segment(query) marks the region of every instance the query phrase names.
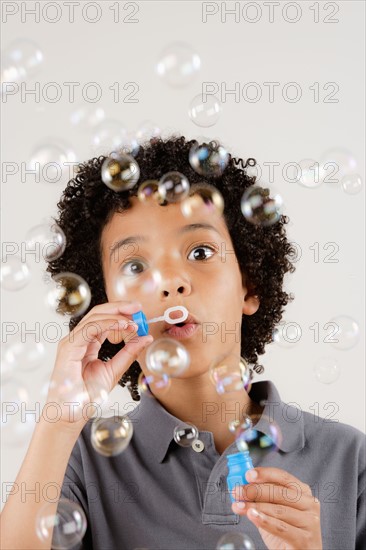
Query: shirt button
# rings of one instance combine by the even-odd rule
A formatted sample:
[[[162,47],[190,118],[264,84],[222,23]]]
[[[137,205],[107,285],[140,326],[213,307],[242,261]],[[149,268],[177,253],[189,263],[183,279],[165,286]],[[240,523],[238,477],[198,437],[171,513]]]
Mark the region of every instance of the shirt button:
[[[196,439],[192,445],[193,450],[196,452],[201,452],[203,451],[205,447],[203,442],[201,440],[197,439],[197,441]]]

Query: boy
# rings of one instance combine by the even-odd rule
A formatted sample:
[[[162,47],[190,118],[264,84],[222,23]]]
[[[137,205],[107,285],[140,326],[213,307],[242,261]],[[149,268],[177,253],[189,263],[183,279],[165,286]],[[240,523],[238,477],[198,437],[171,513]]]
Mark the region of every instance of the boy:
[[[47,435],[62,455],[46,478],[39,470],[42,481],[62,480],[62,496],[81,504],[88,521],[86,534],[77,548],[214,549],[224,533],[244,533],[251,538],[256,549],[361,549],[365,540],[365,435],[349,425],[329,423],[283,404],[273,382],[253,382],[250,391],[218,394],[210,379],[210,366],[221,358],[240,356],[257,368],[257,361],[291,297],[282,290],[284,273],[294,271],[290,258],[295,252],[285,237],[285,216],[269,228],[250,224],[241,213],[240,200],[245,189],[254,183],[232,158],[220,178],[198,176],[187,159],[193,142],[174,136],[166,140],[154,139],[135,156],[141,172],[138,183],[129,192],[116,193],[105,186],[100,177],[104,157],[82,164],[76,177],[68,185],[61,200],[59,224],[67,236],[67,246],[63,255],[47,267],[52,274],[68,271],[81,275],[89,284],[93,299],[84,317],[70,320],[70,329],[74,329],[76,343],[62,342],[53,377],[71,376],[79,383],[81,376],[91,403],[97,386],[109,391],[118,383],[127,386],[134,400],[138,401],[137,384],[141,370],[147,377],[146,345],[164,336],[165,323],[150,324],[148,336],[127,340],[125,330],[118,342],[109,332],[111,320],[126,321],[126,316],[142,309],[148,319],[162,315],[166,308],[185,305],[199,327],[192,336],[182,341],[191,358],[188,370],[170,380],[168,392],[153,387],[141,395],[141,403],[130,415],[135,432],[126,450],[116,457],[103,457],[91,445],[91,422],[79,417],[72,423],[63,420],[59,438],[45,425],[35,434],[18,481],[36,479],[36,457],[41,460],[41,435]],[[256,429],[270,436],[263,418],[272,418],[282,434],[278,452],[266,455],[235,494],[237,502],[231,505],[226,488],[226,455],[237,452],[235,441],[228,428],[228,420],[241,420],[237,410],[257,419]],[[218,188],[226,205],[222,216],[215,212],[208,217],[198,212],[185,219],[178,203],[160,204],[153,200],[142,202],[136,196],[140,183],[156,179],[173,170],[183,173],[191,184],[204,181]],[[185,427],[188,421],[199,429],[198,445],[186,448],[176,444],[173,437],[174,427]],[[101,328],[89,346],[81,340],[81,328],[88,325]],[[161,276],[153,292],[144,293],[146,280],[155,269]],[[133,251],[121,245],[116,256],[110,256],[117,242],[125,238],[138,245]],[[15,500],[9,497],[7,519],[15,524]],[[116,281],[126,282],[128,304],[121,299]],[[214,335],[203,338],[205,322],[220,328]],[[32,509],[22,516],[30,532]],[[13,547],[20,540],[7,535]]]

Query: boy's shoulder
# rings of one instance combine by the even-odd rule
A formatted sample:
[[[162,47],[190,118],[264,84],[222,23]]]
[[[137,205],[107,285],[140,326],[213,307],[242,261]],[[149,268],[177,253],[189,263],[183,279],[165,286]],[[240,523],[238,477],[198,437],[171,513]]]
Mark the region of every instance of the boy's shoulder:
[[[358,448],[365,453],[366,451],[366,434],[357,428],[349,424],[341,422],[335,418],[324,418],[306,411],[302,411],[302,415],[304,423],[305,438],[309,442],[318,440],[329,449],[328,443],[331,442],[333,448],[339,446],[350,449],[354,451]]]

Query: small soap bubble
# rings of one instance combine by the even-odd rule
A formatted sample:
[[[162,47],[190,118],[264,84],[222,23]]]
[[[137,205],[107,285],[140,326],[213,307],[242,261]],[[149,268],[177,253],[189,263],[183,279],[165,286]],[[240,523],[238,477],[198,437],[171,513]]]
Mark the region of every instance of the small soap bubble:
[[[165,374],[170,377],[174,378],[179,376],[187,370],[190,364],[190,355],[186,348],[178,341],[172,338],[161,338],[156,340],[147,348],[146,357],[146,363],[148,370],[154,374],[157,374],[161,376]]]
[[[98,418],[93,421],[91,431],[91,442],[95,450],[100,454],[107,457],[117,456],[127,448],[133,434],[133,424],[127,415],[121,416],[115,416]]]
[[[222,110],[222,105],[218,98],[213,95],[203,94],[199,94],[194,97],[189,106],[188,113],[191,120],[199,127],[210,127],[216,124],[220,117]]]
[[[254,543],[251,538],[247,535],[243,533],[236,533],[228,533],[222,536],[219,540],[217,544],[216,550],[256,550]]]
[[[29,267],[26,262],[22,262],[20,255],[12,255],[7,257],[6,261],[1,260],[0,275],[1,287],[6,290],[15,291],[23,289],[31,280],[31,273]]]
[[[319,162],[321,169],[321,176],[324,182],[329,183],[329,185],[337,187],[344,176],[348,174],[353,173],[357,170],[357,162],[352,153],[346,149],[342,148],[335,148],[327,151],[323,154]]]
[[[235,433],[235,437],[236,445],[239,451],[248,451],[255,465],[267,455],[278,451],[282,442],[282,433],[277,423],[271,418],[264,414],[250,414],[250,422],[246,418],[237,429]]]
[[[121,138],[121,143],[116,151],[111,152],[110,157],[117,156],[121,153],[129,154],[135,158],[140,149],[140,145],[134,132],[126,131]]]
[[[58,313],[75,317],[82,315],[89,307],[91,299],[91,293],[90,288],[86,281],[80,276],[74,273],[68,272],[64,272],[55,275],[51,284],[51,288],[48,293],[46,299],[46,303]]]
[[[187,426],[179,426],[175,427],[174,432],[174,441],[178,444],[183,447],[190,447],[199,436],[199,432],[196,426],[189,422],[184,423],[189,425]]]
[[[62,229],[55,223],[51,224],[41,224],[33,227],[26,233],[26,245],[32,250],[37,250],[37,246],[41,247],[39,251],[46,262],[49,262],[57,259],[62,256],[66,246],[66,238]]]
[[[181,213],[187,218],[197,214],[199,216],[210,216],[214,215],[221,216],[224,209],[224,200],[217,188],[209,184],[204,183],[200,184],[193,184],[190,191],[190,195],[181,202]]]
[[[189,154],[189,162],[192,168],[200,175],[211,177],[220,177],[223,173],[229,162],[229,155],[225,148],[216,141],[212,140],[208,142],[200,143],[197,141],[191,146]]]
[[[332,318],[328,324],[332,327],[332,331],[329,337],[329,341],[334,348],[340,350],[347,350],[352,348],[358,343],[360,335],[359,327],[356,321],[352,318],[346,315],[341,315],[336,317]]]
[[[232,433],[236,433],[236,432],[240,426],[242,430],[251,429],[253,424],[251,419],[249,415],[243,414],[243,416],[241,420],[237,419],[230,421],[228,425],[229,431]]]
[[[141,372],[138,379],[138,390],[141,395],[143,393],[149,396],[153,396],[157,392],[159,395],[166,394],[169,389],[171,384],[171,380],[168,376],[164,374],[161,376],[154,374],[145,375],[143,372]]]
[[[265,188],[255,185],[254,185],[247,188],[241,199],[241,210],[246,220],[255,225],[268,226],[272,225],[281,219],[281,211],[283,203],[282,197],[277,192],[266,187]]]
[[[151,269],[147,270],[140,259],[130,260],[129,261],[127,256],[121,267],[120,271],[113,276],[113,288],[116,295],[121,299],[128,299],[130,294],[138,290],[138,292],[144,295],[150,295],[157,291],[161,283],[162,279],[161,273],[156,269]],[[120,254],[116,250],[116,256]],[[145,269],[143,273],[138,270],[142,270]],[[117,258],[112,260],[117,262]]]
[[[30,161],[27,163],[29,170],[35,171],[36,175],[36,181],[40,181],[43,183],[57,183],[62,182],[66,179],[70,179],[70,174],[73,162],[76,164],[76,155],[71,145],[60,138],[49,138],[44,142],[38,144],[32,152]]]
[[[181,201],[187,197],[190,189],[190,185],[188,179],[181,173],[177,171],[172,171],[163,175],[159,181],[159,187],[158,185],[159,194],[163,197],[165,197],[165,200],[170,203],[176,203]]]
[[[8,379],[2,379],[0,388],[1,392],[1,400],[2,406],[0,410],[1,432],[1,440],[13,447],[19,447],[25,444],[28,437],[30,437],[35,426],[35,419],[34,415],[24,415],[24,410],[30,410],[31,403],[29,390],[22,381],[13,377]]]
[[[161,130],[154,122],[149,120],[144,120],[139,126],[136,132],[136,139],[139,144],[143,144],[147,141],[153,140],[161,136]]]
[[[45,347],[42,341],[37,342],[35,338],[26,338],[23,343],[16,335],[9,338],[2,348],[3,357],[6,363],[12,371],[18,370],[25,371],[32,371],[40,366],[46,355]]]
[[[330,357],[322,357],[315,363],[314,368],[314,372],[317,380],[325,384],[330,384],[334,382],[339,378],[340,374],[340,370],[337,362],[334,358]]]
[[[36,518],[36,533],[39,539],[43,542],[52,542],[52,549],[59,550],[68,550],[79,544],[83,538],[87,528],[87,520],[84,512],[79,504],[64,498],[59,499],[56,512],[53,512],[54,506],[52,502],[47,502],[39,511]]]
[[[169,85],[175,88],[181,88],[190,84],[195,78],[201,66],[201,61],[199,56],[190,45],[182,42],[178,42],[167,45],[161,53],[156,68],[157,74]]]
[[[83,103],[76,108],[70,115],[70,121],[73,126],[87,132],[92,130],[105,119],[105,112],[103,108],[93,103]]]
[[[117,151],[126,145],[127,131],[123,124],[120,121],[112,119],[105,119],[95,127],[92,139],[92,150],[95,155],[109,155],[110,151]]]
[[[79,417],[82,409],[90,400],[89,395],[83,383],[68,376],[64,376],[61,378],[53,378],[49,381],[48,388],[48,400],[58,404],[70,417],[75,414]],[[67,403],[73,403],[74,407],[73,412],[67,411]]]
[[[302,334],[301,327],[297,323],[293,322],[288,322],[281,320],[278,325],[272,332],[272,341],[279,345],[280,347],[289,349],[295,345],[301,338]]]
[[[250,379],[250,373],[249,366],[243,358],[234,354],[229,354],[231,355],[223,357],[214,360],[210,368],[210,378],[216,389],[217,393],[221,394],[239,391],[244,389],[249,393]]]
[[[133,156],[121,153],[121,154],[106,158],[102,165],[101,172],[101,179],[108,187],[114,191],[119,192],[125,191],[131,189],[138,181],[140,174],[140,170],[138,164]]]
[[[146,180],[139,186],[138,193],[138,198],[140,202],[146,202],[151,200],[156,202],[160,204],[165,201],[165,196],[162,196],[159,191],[159,180]],[[160,191],[163,189],[161,187]]]
[[[344,192],[350,195],[354,195],[359,193],[362,189],[363,185],[362,179],[360,175],[355,173],[344,175],[341,181],[342,189],[343,187]]]
[[[309,188],[317,188],[323,183],[320,165],[319,163],[312,159],[304,159],[298,163],[300,167],[299,179],[299,183],[303,186]]]
[[[42,51],[36,43],[27,39],[21,39],[13,42],[3,51],[1,62],[1,83],[10,82],[17,82],[27,80],[35,76],[39,71],[44,60],[44,56]]]

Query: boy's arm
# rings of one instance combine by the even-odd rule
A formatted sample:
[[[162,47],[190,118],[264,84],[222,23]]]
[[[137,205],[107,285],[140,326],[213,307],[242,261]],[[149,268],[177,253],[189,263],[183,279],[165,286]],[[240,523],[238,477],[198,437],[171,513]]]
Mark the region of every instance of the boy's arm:
[[[36,517],[41,508],[47,503],[49,504],[48,512],[52,513],[56,512],[67,465],[74,446],[86,422],[82,421],[71,425],[65,425],[59,422],[49,423],[42,418],[35,429],[26,455],[14,484],[12,492],[9,496],[1,514],[1,547],[5,550],[27,550],[51,549],[52,537],[42,543],[36,533]],[[47,491],[42,490],[48,483],[59,488],[58,500],[52,503],[47,498]],[[37,495],[31,494],[33,490]]]

